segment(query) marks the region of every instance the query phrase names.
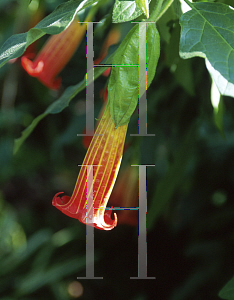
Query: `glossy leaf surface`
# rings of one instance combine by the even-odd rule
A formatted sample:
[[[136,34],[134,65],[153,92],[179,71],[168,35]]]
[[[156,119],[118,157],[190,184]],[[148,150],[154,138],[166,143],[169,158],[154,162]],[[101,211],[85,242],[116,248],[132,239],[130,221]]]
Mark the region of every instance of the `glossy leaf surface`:
[[[123,65],[119,67],[112,67],[111,77],[110,78],[108,87],[111,113],[113,119],[117,127],[128,123],[138,103],[138,95],[139,91],[138,87],[139,83],[139,73],[138,69],[139,57],[139,36],[143,34],[141,26],[140,28],[138,24],[133,27],[121,44],[113,59],[113,64]],[[147,27],[147,86],[148,88],[154,77],[157,64],[160,52],[160,41],[159,34],[154,24],[148,24]]]
[[[113,23],[118,23],[130,21],[135,19],[144,13],[144,11],[138,7],[135,1],[122,1],[116,0],[115,3],[113,11],[112,20]]]

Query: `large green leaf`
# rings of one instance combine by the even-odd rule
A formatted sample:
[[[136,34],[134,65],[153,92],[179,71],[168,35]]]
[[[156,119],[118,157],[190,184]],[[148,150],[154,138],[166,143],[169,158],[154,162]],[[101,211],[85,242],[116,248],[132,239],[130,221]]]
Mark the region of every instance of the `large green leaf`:
[[[116,0],[115,3],[113,11],[112,20],[113,23],[118,23],[130,21],[135,19],[141,15],[144,11],[141,10],[136,4],[135,0],[130,1],[126,1]],[[148,2],[149,4],[151,0],[149,0]]]
[[[219,293],[219,297],[223,299],[232,300],[234,300],[234,276],[221,290]]]
[[[49,114],[55,114],[59,113],[68,106],[71,100],[80,92],[86,87],[86,75],[85,77],[81,82],[76,85],[68,87],[59,99],[58,99],[49,106],[44,113],[43,113],[34,119],[30,125],[23,131],[21,137],[20,137],[16,139],[15,138],[14,145],[13,151],[15,155],[16,153],[27,138],[32,132],[40,121],[44,118]],[[94,69],[94,79],[98,78],[108,67],[103,67],[99,68]],[[108,61],[106,62],[110,61],[111,57],[112,56],[110,56]]]
[[[139,78],[139,71],[137,66],[139,62],[139,40],[139,36],[143,34],[140,30],[144,29],[137,24],[132,28],[119,47],[114,56],[112,64],[115,65],[123,65],[118,67],[112,67],[112,70],[108,86],[108,101],[110,101],[110,109],[111,115],[117,127],[128,123],[138,103],[139,93],[138,85],[141,84],[141,78]],[[148,88],[154,77],[157,64],[160,52],[160,41],[159,34],[154,23],[152,23],[147,25],[147,86]],[[145,47],[144,43],[143,47]]]
[[[4,65],[8,60],[16,58],[22,55],[28,46],[41,37],[46,34],[57,34],[61,32],[67,28],[70,24],[74,18],[77,13],[83,9],[93,4],[95,0],[72,0],[58,6],[54,11],[26,33],[17,34],[10,37],[4,44],[0,50],[0,67]]]
[[[181,57],[187,59],[195,56],[199,56],[207,59],[216,75],[215,77],[212,76],[221,94],[225,95],[234,96],[234,16],[234,12],[231,8],[224,4],[218,3],[190,3],[191,8],[193,9],[181,16],[180,23],[182,28],[180,44],[180,53]]]

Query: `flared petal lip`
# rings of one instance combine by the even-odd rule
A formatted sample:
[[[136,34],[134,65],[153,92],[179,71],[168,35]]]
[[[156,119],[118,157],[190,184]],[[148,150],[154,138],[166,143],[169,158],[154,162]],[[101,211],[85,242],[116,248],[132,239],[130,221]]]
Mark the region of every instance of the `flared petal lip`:
[[[22,66],[27,73],[33,77],[37,77],[39,81],[49,88],[52,89],[57,90],[60,88],[61,84],[61,78],[59,77],[55,78],[51,78],[47,76],[47,74],[43,71],[44,69],[44,62],[41,60],[36,63],[36,64],[29,59],[26,54],[26,56],[22,56],[21,61]]]
[[[105,230],[111,230],[115,227],[117,226],[117,216],[115,212],[114,215],[114,219],[111,219],[111,209],[107,212],[105,214],[105,208],[107,207],[100,207],[94,210],[97,212],[93,213],[93,214],[92,218],[90,215],[90,220],[89,222],[89,217],[87,222],[87,215],[85,211],[85,210],[81,213],[72,213],[69,211],[70,201],[69,201],[65,204],[59,204],[57,201],[59,195],[64,194],[63,192],[59,192],[53,197],[52,204],[54,206],[61,211],[66,215],[73,218],[77,219],[84,224],[88,225],[92,225],[94,227],[98,229]],[[108,224],[105,220],[105,216],[107,218]]]

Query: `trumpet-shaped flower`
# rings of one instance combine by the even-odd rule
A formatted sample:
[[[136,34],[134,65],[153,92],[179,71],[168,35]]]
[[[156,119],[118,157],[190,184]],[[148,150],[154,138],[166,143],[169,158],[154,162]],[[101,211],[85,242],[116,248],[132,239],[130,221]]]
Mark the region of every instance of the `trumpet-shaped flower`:
[[[109,230],[113,229],[117,224],[117,217],[114,213],[114,219],[111,219],[111,211],[104,212],[117,176],[121,162],[124,144],[127,128],[127,124],[116,128],[113,120],[110,114],[110,109],[108,104],[96,130],[82,165],[73,193],[71,197],[65,196],[58,196],[62,193],[58,193],[54,196],[52,204],[65,214],[80,221],[85,224],[93,226],[98,229]],[[88,165],[93,165],[93,190],[86,188],[86,177],[90,176],[86,170]],[[87,199],[90,198],[91,193],[93,193],[93,211],[87,209]]]
[[[21,58],[21,62],[23,67],[31,76],[35,77],[46,86],[51,89],[59,89],[61,85],[61,78],[57,76],[65,66],[72,56],[79,45],[86,31],[86,25],[80,23],[77,17],[70,25],[67,29],[60,33],[56,35],[51,36],[45,45],[37,56],[33,62],[26,55]],[[90,17],[88,16],[85,22],[90,21]]]

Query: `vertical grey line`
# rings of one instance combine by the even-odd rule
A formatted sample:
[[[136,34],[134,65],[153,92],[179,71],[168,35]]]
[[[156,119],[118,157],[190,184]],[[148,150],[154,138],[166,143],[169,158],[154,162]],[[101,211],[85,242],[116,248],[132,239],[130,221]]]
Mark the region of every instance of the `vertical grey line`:
[[[146,227],[146,221],[147,205],[146,184],[146,166],[142,165],[140,166],[139,167],[139,215],[138,236],[138,253],[139,257],[138,264],[138,276],[141,277],[147,277],[147,247],[146,232],[147,234]]]
[[[130,277],[130,279],[155,279],[155,277],[147,277],[147,230],[146,225],[147,203],[147,191],[146,170],[146,165],[131,165],[134,166],[138,166],[139,168],[139,214],[138,235],[138,277]]]
[[[91,22],[87,22],[87,50],[86,48],[87,54],[87,68],[86,89],[86,133],[88,133],[91,135],[95,134],[94,133],[94,89],[93,68],[93,59],[94,55],[93,46],[93,23]]]
[[[147,133],[147,111],[146,92],[146,88],[147,90],[146,84],[147,80],[146,73],[146,66],[147,68],[146,61],[146,28],[147,24],[143,22],[139,23],[139,116],[138,133],[142,136],[146,135]]]
[[[87,165],[87,186],[86,195],[87,203],[86,210],[87,208],[86,215],[86,276],[89,277],[94,277],[94,228],[88,225],[89,223],[93,223],[93,166],[91,165]]]
[[[132,136],[155,136],[155,134],[147,134],[147,96],[146,98],[147,92],[147,52],[146,48],[147,38],[147,22],[139,22],[139,66],[138,64],[139,70],[138,69],[139,75],[139,106],[138,113],[139,111],[138,130],[138,134],[129,134]]]
[[[87,279],[95,278],[94,277],[94,229],[93,227],[86,224],[86,275]]]

